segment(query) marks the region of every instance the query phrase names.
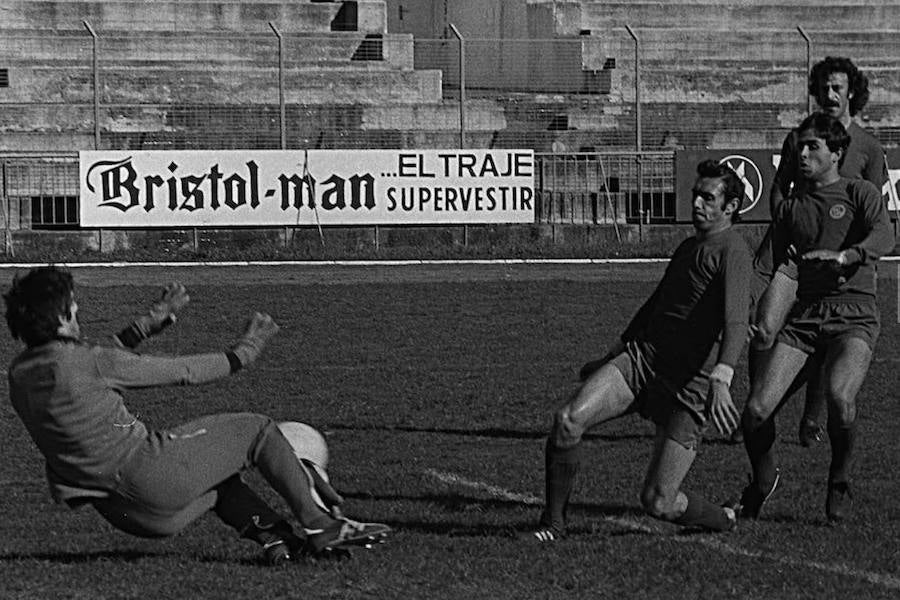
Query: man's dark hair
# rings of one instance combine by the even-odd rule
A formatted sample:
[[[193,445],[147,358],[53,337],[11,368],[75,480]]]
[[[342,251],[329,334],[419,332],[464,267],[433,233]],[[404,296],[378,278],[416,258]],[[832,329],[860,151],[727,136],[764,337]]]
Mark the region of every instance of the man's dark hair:
[[[71,318],[71,304],[73,300],[74,283],[71,273],[56,266],[35,268],[23,277],[16,276],[9,291],[4,296],[6,307],[6,321],[13,338],[22,340],[30,347],[43,344],[55,338],[60,325],[60,317]]]
[[[745,194],[745,185],[737,174],[727,164],[709,159],[699,163],[697,167],[697,173],[699,177],[706,178],[716,178],[722,180],[724,188],[723,192],[725,204],[734,198],[737,202],[737,206],[734,212],[731,216],[731,220],[734,224],[740,220],[740,212]]]
[[[828,56],[823,60],[815,64],[811,69],[808,80],[808,93],[818,100],[820,91],[827,81],[828,77],[834,73],[845,73],[848,79],[849,107],[850,116],[854,116],[862,110],[869,99],[868,78],[863,72],[859,70],[849,58]]]
[[[850,137],[842,123],[837,118],[825,113],[814,113],[804,119],[796,130],[798,135],[805,131],[811,131],[818,138],[824,140],[828,148],[832,152],[842,151],[839,166],[842,162],[850,142]]]

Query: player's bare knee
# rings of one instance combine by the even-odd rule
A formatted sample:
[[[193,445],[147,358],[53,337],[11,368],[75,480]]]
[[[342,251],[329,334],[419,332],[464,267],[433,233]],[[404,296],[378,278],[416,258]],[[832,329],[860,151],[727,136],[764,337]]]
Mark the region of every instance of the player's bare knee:
[[[838,427],[848,427],[855,422],[857,415],[855,400],[849,398],[837,396],[833,396],[830,400],[832,407],[830,411],[831,416],[828,420]]]
[[[558,410],[555,414],[552,435],[553,440],[557,447],[564,448],[573,446],[579,443],[584,432],[584,427],[574,419],[569,406],[567,405]]]
[[[674,518],[675,495],[667,494],[662,490],[655,486],[651,486],[643,489],[641,493],[641,504],[646,513],[655,518],[662,519],[667,519]]]
[[[771,412],[762,398],[754,395],[751,395],[746,404],[742,416],[741,423],[743,428],[753,430],[762,424],[768,417]]]

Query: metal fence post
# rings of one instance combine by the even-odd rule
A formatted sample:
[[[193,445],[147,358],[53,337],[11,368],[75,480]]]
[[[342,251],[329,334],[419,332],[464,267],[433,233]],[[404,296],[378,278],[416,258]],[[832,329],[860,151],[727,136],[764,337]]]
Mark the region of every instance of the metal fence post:
[[[637,195],[638,206],[639,240],[642,241],[642,228],[644,217],[642,181],[642,120],[640,90],[641,86],[641,79],[640,40],[632,28],[626,24],[625,27],[634,42],[634,59],[635,57],[634,76],[635,108],[636,120],[635,145],[637,154],[636,159]]]
[[[459,42],[459,84],[460,88],[459,107],[459,118],[460,122],[459,143],[461,149],[466,148],[466,123],[465,100],[466,92],[465,69],[465,42],[459,31],[454,24],[450,23],[449,27]]]
[[[797,26],[797,30],[803,38],[806,44],[806,75],[808,76],[812,68],[812,58],[811,39],[801,26]],[[811,114],[813,110],[812,101],[812,97],[806,92],[807,104],[807,114]]]
[[[100,91],[99,60],[98,56],[99,50],[98,46],[99,42],[98,36],[87,19],[82,21],[92,38],[92,65],[93,87],[94,132],[94,144],[95,150],[99,150],[100,146]]]
[[[13,247],[11,237],[11,200],[8,191],[7,166],[5,159],[0,165],[0,187],[2,191],[3,204],[5,212],[5,239],[4,252],[6,256],[13,256]]]
[[[271,21],[267,23],[277,38],[278,50],[278,88],[280,143],[280,149],[287,150],[286,129],[286,113],[284,75],[284,47],[283,36]],[[290,230],[288,226],[284,226],[284,232],[283,246],[287,248],[290,244]]]
[[[286,133],[286,116],[284,74],[284,47],[283,36],[272,22],[268,23],[277,38],[278,44],[278,82],[279,104],[280,142],[280,148],[283,150],[287,148]]]

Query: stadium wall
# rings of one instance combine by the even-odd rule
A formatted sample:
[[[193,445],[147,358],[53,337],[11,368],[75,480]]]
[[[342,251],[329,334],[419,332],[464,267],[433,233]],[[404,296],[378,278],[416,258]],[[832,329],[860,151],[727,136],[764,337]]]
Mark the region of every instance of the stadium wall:
[[[122,260],[126,261],[209,260],[267,260],[286,259],[309,260],[398,259],[510,259],[666,257],[694,230],[688,225],[618,225],[531,224],[410,227],[330,227],[319,230],[314,227],[292,228],[51,231],[18,230],[0,233],[5,251],[0,257],[5,262],[54,262]],[[751,245],[758,245],[766,228],[758,224],[743,224],[738,227]]]

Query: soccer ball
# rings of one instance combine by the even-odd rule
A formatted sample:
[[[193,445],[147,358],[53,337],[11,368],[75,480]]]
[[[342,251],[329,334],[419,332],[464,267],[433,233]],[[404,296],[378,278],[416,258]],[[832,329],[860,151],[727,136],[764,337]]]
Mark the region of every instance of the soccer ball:
[[[278,423],[278,427],[290,444],[298,460],[308,460],[324,471],[327,467],[329,455],[325,439],[319,431],[309,425],[299,422],[286,421]]]

